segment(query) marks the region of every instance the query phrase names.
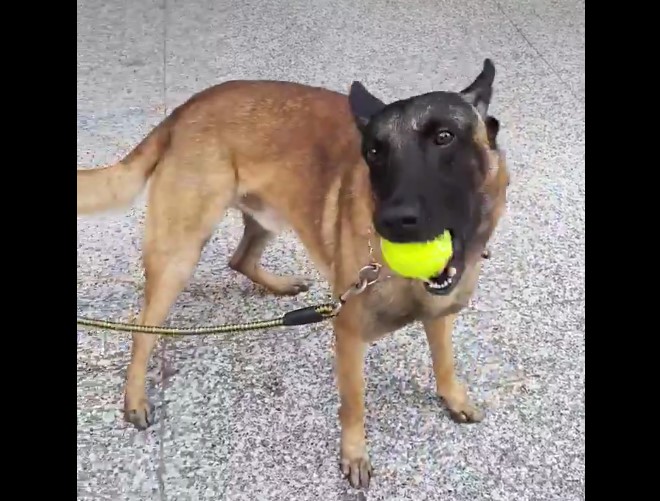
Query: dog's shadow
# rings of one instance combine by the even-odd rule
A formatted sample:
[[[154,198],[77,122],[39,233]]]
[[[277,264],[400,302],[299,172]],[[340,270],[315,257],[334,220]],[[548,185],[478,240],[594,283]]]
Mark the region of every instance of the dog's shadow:
[[[374,402],[380,407],[414,408],[423,413],[441,411],[449,418],[449,413],[444,406],[441,398],[437,396],[432,386],[424,385],[415,377],[402,376],[388,372],[381,364],[369,368],[366,375],[368,380],[367,390]]]
[[[296,295],[277,295],[262,286],[239,274],[229,275],[223,273],[219,278],[204,276],[190,282],[182,293],[181,298],[187,295],[190,300],[202,301],[208,303],[218,304],[218,301],[239,301],[249,307],[252,299],[256,304],[268,299],[268,303],[284,304],[293,302],[302,303],[312,302],[320,295],[330,295],[329,285],[318,275],[305,275],[301,278],[306,279],[310,286],[309,290]]]
[[[248,280],[244,280],[234,277],[234,279],[226,279],[221,281],[199,280],[191,281],[183,292],[181,296],[187,295],[192,299],[215,303],[219,299],[230,300],[234,299],[242,301],[250,297],[261,299],[272,296],[266,289]]]

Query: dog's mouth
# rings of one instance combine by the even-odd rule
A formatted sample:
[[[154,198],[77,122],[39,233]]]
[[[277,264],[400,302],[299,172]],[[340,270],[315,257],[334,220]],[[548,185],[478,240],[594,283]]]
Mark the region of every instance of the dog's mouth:
[[[446,295],[451,292],[461,279],[464,269],[464,265],[462,257],[463,246],[460,240],[455,238],[455,233],[450,231],[454,247],[452,257],[442,271],[424,282],[425,287],[428,292],[434,295]]]

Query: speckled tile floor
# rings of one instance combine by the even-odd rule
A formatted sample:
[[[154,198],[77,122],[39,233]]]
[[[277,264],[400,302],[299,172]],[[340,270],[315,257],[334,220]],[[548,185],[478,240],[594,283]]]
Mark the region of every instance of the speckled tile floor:
[[[493,111],[503,122],[502,138],[514,174],[508,215],[498,231],[473,307],[462,316],[455,336],[458,370],[488,414],[482,425],[465,427],[453,424],[433,397],[429,353],[419,328],[409,328],[373,346],[368,359],[368,434],[377,476],[365,496],[348,489],[337,469],[338,429],[329,332],[326,326],[245,335],[240,339],[204,338],[163,343],[153,364],[149,387],[160,419],[148,432],[136,432],[121,421],[122,383],[130,352],[127,337],[78,331],[78,499],[95,500],[425,500],[584,500],[584,195],[584,0],[566,0],[330,1],[218,0],[78,0],[78,166],[114,162],[169,110],[198,90],[226,79],[251,78],[288,79],[343,90],[356,78],[387,99],[443,88],[457,89],[475,76],[484,57],[493,57],[498,69]],[[142,284],[140,258],[143,207],[141,203],[127,213],[78,220],[78,310],[92,316],[129,319],[137,310]],[[257,311],[274,312],[327,298],[322,282],[301,298],[277,299],[257,293],[247,280],[230,272],[224,265],[241,232],[237,216],[229,215],[209,243],[195,277],[172,311],[170,320],[180,325],[207,324],[245,318]],[[316,275],[299,244],[286,233],[266,252],[266,264],[283,272]],[[162,359],[166,361],[165,379],[160,372]]]

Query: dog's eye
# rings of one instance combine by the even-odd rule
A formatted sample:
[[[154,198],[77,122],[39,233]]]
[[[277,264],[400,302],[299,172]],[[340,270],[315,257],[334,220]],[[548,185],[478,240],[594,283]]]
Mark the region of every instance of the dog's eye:
[[[446,146],[451,143],[454,138],[454,136],[449,130],[445,129],[440,129],[436,134],[434,138],[435,144],[439,146]]]
[[[376,147],[372,147],[367,150],[366,155],[367,157],[367,161],[371,163],[377,161],[379,155],[379,151]]]

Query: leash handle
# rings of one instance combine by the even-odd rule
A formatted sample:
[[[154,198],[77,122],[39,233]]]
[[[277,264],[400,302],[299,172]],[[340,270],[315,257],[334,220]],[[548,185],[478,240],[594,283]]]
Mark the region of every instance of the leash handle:
[[[327,303],[322,305],[302,308],[285,313],[282,318],[282,326],[299,326],[312,324],[321,322],[335,316],[336,312],[338,312],[337,306],[331,303]]]

